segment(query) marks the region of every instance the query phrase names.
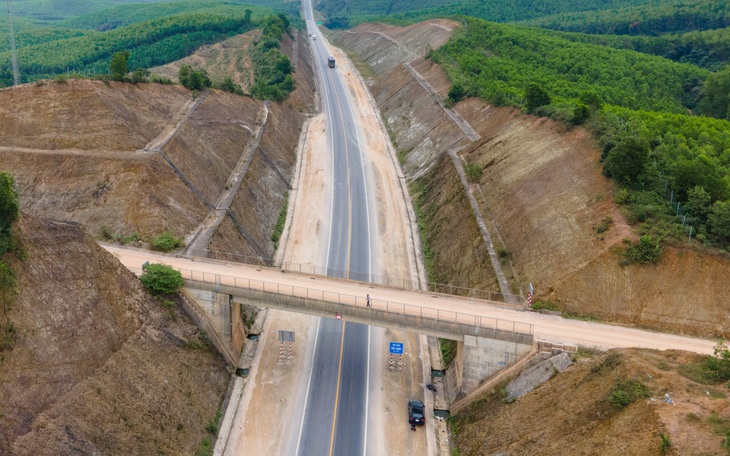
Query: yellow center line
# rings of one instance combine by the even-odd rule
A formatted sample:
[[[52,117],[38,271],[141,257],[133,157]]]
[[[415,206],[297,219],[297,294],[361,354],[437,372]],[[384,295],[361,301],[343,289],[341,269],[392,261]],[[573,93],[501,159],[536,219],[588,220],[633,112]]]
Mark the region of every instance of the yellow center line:
[[[337,378],[337,383],[333,418],[329,452],[328,455],[332,456],[333,452],[334,444],[335,430],[337,419],[337,413],[340,389],[341,381],[342,364],[344,348],[344,342],[345,330],[346,326],[343,322],[342,333],[340,351],[338,371]]]

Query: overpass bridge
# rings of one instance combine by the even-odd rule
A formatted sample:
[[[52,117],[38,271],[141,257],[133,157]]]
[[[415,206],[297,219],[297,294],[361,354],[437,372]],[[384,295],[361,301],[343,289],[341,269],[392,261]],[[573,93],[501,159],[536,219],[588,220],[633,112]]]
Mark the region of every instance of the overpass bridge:
[[[374,296],[368,300],[369,293],[356,295],[339,291],[334,291],[245,277],[218,274],[180,268],[186,288],[228,295],[233,302],[355,322],[371,325],[407,330],[463,342],[465,336],[484,337],[499,340],[532,344],[534,324],[473,314],[466,312],[388,301]],[[341,280],[327,279],[330,284],[335,284]],[[368,289],[376,290],[377,286],[368,285]],[[421,298],[428,300],[428,294]]]
[[[199,321],[207,322],[217,346],[234,365],[243,344],[241,310],[243,304],[272,308],[393,328],[405,329],[458,341],[457,358],[451,370],[455,377],[453,388],[456,395],[468,394],[478,388],[482,380],[517,361],[532,349],[533,340],[573,346],[581,345],[600,349],[627,348],[679,349],[705,354],[713,353],[715,342],[706,340],[612,325],[568,319],[527,311],[521,306],[475,298],[441,294],[331,278],[245,264],[204,259],[188,259],[142,250],[105,245],[130,271],[140,274],[144,262],[166,264],[180,271],[185,281],[186,293],[194,299],[205,314]],[[366,298],[369,294],[371,300],[368,308]]]

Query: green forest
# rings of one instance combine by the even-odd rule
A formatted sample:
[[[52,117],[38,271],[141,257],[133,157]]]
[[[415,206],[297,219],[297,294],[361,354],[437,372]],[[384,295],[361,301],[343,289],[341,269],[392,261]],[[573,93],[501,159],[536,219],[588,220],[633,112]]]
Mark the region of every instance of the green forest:
[[[20,21],[16,42],[19,67],[22,83],[65,73],[74,73],[90,75],[107,73],[111,55],[120,50],[130,50],[129,70],[133,71],[167,63],[189,55],[202,45],[220,41],[258,27],[258,23],[271,12],[270,8],[246,7],[218,2],[204,2],[198,3],[183,2],[179,3],[147,5],[137,10],[131,5],[114,8],[118,13],[129,12],[112,25],[106,11],[58,22],[66,25],[60,28],[34,25]],[[4,45],[0,54],[0,87],[12,84],[9,45]],[[171,11],[194,11],[170,15],[164,15]],[[9,41],[4,33],[5,43]]]
[[[586,12],[572,12],[529,20],[524,24],[558,30],[598,34],[653,35],[725,28],[730,26],[730,6],[726,0],[684,0],[670,3],[651,4],[639,6],[635,4],[626,8],[601,10]]]
[[[471,18],[462,18],[463,24],[445,46],[430,52],[429,57],[444,67],[451,81],[450,103],[469,96],[479,97],[497,105],[511,105],[537,115],[552,117],[570,127],[581,123],[594,134],[603,151],[604,172],[621,186],[616,201],[626,206],[629,221],[639,227],[640,232],[658,239],[689,239],[690,226],[694,239],[708,246],[730,249],[730,123],[728,119],[728,94],[730,90],[730,68],[713,73],[699,67],[645,54],[566,39],[559,34],[540,29],[493,23]]]
[[[589,11],[629,7],[636,5],[666,3],[673,0],[495,0],[491,1],[475,0],[405,0],[397,2],[389,0],[325,0],[318,3],[316,7],[328,20],[341,21],[354,25],[365,20],[416,21],[431,17],[441,17],[455,15],[466,15],[498,22],[516,21],[578,11]]]

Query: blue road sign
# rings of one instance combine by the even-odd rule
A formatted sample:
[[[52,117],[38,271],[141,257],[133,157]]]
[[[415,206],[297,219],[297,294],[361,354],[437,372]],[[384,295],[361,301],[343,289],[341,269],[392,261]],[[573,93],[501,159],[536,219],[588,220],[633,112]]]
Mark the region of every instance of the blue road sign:
[[[390,342],[390,354],[399,354],[399,355],[403,354],[403,343],[397,342]]]

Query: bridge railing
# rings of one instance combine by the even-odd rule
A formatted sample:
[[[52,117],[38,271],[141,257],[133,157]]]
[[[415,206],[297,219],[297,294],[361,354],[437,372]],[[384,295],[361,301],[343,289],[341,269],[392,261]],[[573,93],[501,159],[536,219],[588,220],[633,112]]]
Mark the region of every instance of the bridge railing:
[[[345,306],[363,310],[384,312],[390,315],[401,315],[403,320],[416,318],[422,321],[433,321],[450,324],[465,325],[476,328],[522,334],[532,335],[534,329],[532,324],[483,316],[431,307],[400,303],[379,299],[371,299],[368,306],[368,300],[361,296],[296,286],[241,277],[231,276],[184,269],[180,269],[183,279],[217,286],[230,287],[304,299],[308,301],[317,301]],[[324,308],[319,310],[328,310]]]
[[[366,283],[375,283],[384,286],[414,290],[418,289],[418,283],[411,278],[340,270],[335,268],[290,262],[283,262],[278,268],[288,271],[325,277],[342,278],[346,277],[350,280]],[[434,282],[427,282],[427,291],[443,294],[462,296],[472,299],[506,303],[515,302],[523,303],[525,300],[520,289],[515,295],[506,295],[500,292],[473,288],[450,284],[445,284]],[[229,252],[209,251],[213,259],[250,264],[263,264],[264,259],[256,256],[234,254]]]

